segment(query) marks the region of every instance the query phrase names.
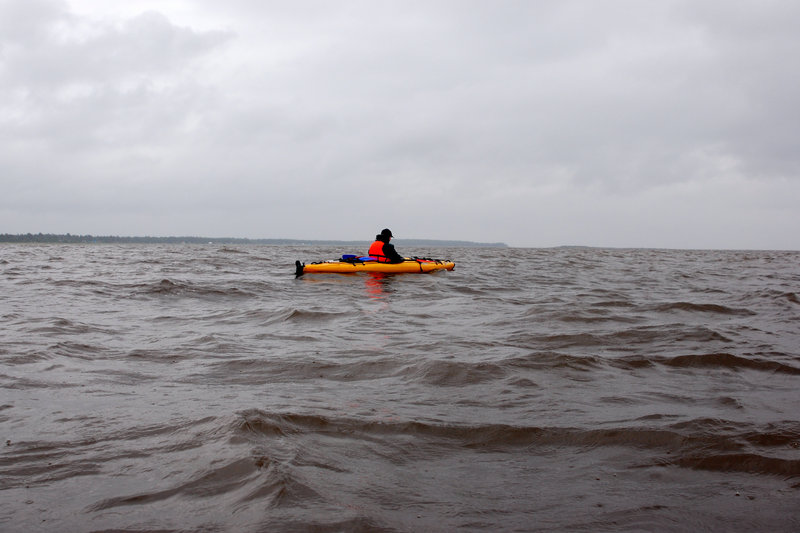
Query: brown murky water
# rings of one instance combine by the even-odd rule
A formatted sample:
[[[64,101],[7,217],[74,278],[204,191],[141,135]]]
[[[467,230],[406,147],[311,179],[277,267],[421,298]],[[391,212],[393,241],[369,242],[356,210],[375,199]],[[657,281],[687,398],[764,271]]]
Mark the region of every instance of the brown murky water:
[[[427,275],[293,275],[294,261],[327,259],[352,251],[317,247],[133,245],[0,245],[0,531],[33,531],[798,531],[800,526],[800,253],[581,249],[401,249],[402,254],[453,258],[457,270]]]

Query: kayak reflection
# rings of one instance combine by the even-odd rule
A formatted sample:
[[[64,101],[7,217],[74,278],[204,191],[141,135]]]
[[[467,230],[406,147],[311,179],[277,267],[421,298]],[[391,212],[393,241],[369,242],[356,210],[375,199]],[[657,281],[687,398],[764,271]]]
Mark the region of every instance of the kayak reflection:
[[[376,299],[384,299],[389,289],[393,275],[381,272],[368,272],[365,281],[365,287],[368,297]]]

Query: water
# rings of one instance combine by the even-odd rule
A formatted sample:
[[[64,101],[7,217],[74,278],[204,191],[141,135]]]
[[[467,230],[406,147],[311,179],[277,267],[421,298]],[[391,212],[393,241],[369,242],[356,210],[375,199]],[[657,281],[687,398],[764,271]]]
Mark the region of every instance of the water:
[[[349,250],[320,247],[134,245],[0,245],[0,531],[687,531],[798,531],[800,522],[800,252],[673,251],[578,249],[405,249],[402,253],[453,259],[457,270],[426,275],[310,275],[294,279],[294,262],[331,258]]]

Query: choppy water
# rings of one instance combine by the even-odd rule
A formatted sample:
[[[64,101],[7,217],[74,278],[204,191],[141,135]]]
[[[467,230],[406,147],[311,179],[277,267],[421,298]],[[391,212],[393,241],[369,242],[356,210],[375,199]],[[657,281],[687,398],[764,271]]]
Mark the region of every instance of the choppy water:
[[[350,250],[304,247],[136,245],[0,245],[0,531],[698,531],[800,531],[800,253],[567,249],[400,249],[403,254],[453,258],[457,270],[426,275],[293,275],[294,262],[331,258]]]

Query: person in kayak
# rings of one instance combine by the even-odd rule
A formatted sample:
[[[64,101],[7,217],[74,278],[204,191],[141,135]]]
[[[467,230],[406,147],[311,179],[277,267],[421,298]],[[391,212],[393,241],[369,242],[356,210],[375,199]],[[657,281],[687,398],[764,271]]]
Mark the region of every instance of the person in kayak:
[[[383,229],[379,235],[376,235],[375,241],[369,247],[368,255],[376,258],[378,262],[391,263],[396,263],[403,262],[404,258],[397,253],[394,247],[390,242],[391,238],[393,237],[392,232],[388,229]]]

